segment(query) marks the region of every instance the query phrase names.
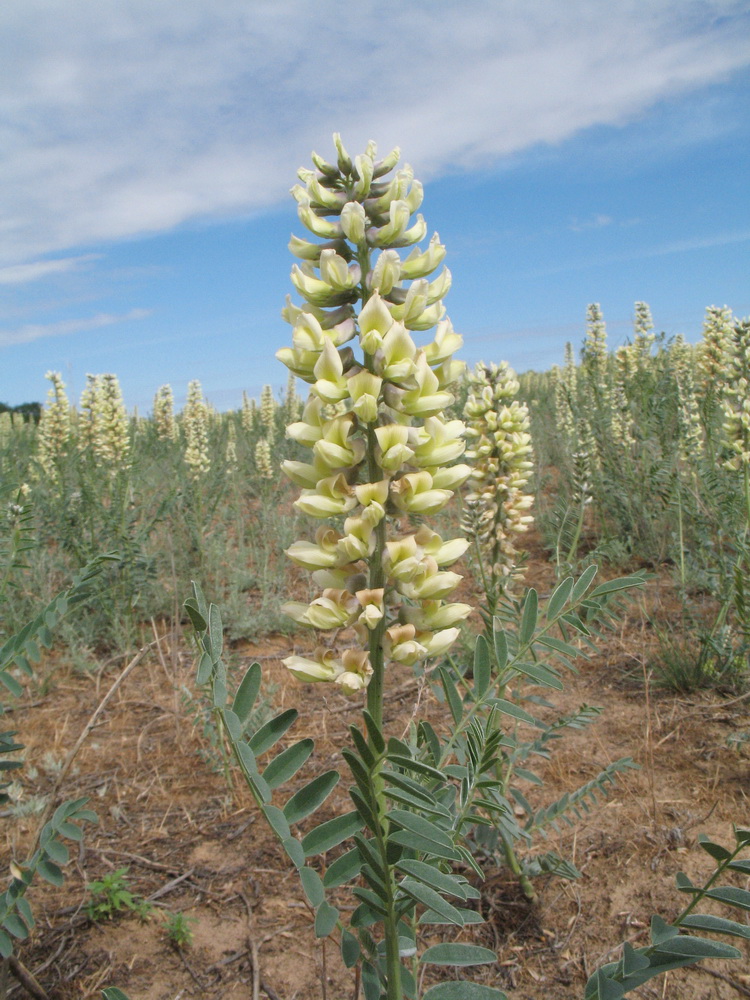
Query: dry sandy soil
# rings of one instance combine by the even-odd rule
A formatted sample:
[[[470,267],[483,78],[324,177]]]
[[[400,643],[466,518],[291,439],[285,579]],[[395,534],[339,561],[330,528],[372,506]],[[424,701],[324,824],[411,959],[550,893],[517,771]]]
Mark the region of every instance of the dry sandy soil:
[[[119,985],[134,1000],[173,1000],[259,997],[266,1000],[354,1000],[354,983],[330,941],[325,950],[312,934],[312,918],[293,870],[242,787],[229,797],[223,777],[205,764],[206,742],[193,690],[193,659],[188,643],[166,625],[157,626],[160,642],[127,677],[84,744],[60,790],[62,800],[88,794],[99,817],[69,865],[64,889],[36,885],[31,896],[38,923],[32,938],[17,951],[50,1000],[99,999],[102,986]],[[583,877],[573,883],[547,877],[538,881],[539,903],[528,905],[505,870],[488,863],[480,905],[487,923],[468,931],[440,928],[444,940],[472,940],[497,950],[497,964],[461,974],[506,990],[511,1000],[571,1000],[582,997],[584,981],[625,940],[646,944],[650,915],[675,916],[686,899],[674,890],[674,873],[684,869],[697,881],[711,869],[710,859],[694,845],[699,831],[729,844],[732,824],[750,822],[750,758],[726,745],[728,735],[749,725],[750,703],[712,692],[683,696],[643,686],[653,639],[637,604],[664,608],[669,585],[654,578],[596,658],[584,664],[555,701],[562,711],[593,703],[605,710],[597,725],[567,738],[544,769],[543,801],[551,801],[597,774],[604,764],[631,755],[641,767],[623,776],[610,796],[580,822],[545,844],[576,863]],[[28,747],[26,769],[20,773],[25,797],[51,793],[56,781],[53,758],[62,761],[125,663],[119,659],[80,675],[54,659],[52,679],[45,689],[30,688],[27,703],[13,711],[12,724]],[[301,686],[288,676],[280,660],[291,651],[292,639],[271,635],[233,650],[238,672],[257,657],[273,687],[276,706],[305,705],[294,739],[311,734],[316,740],[315,766],[322,771],[340,765],[347,724],[357,720],[358,703],[322,686]],[[700,971],[671,973],[639,990],[639,996],[712,1000],[750,996],[750,964],[738,961],[706,963]],[[146,922],[127,912],[96,925],[85,916],[86,884],[126,865],[131,891],[155,904]],[[393,677],[385,714],[389,731],[399,735],[413,712],[416,690],[405,673]],[[5,815],[5,857],[22,857],[39,817]],[[193,945],[179,950],[164,931],[168,913],[192,917]],[[541,552],[529,562],[529,579],[547,593],[553,578]],[[324,806],[330,816],[347,809],[344,791]],[[443,719],[439,705],[422,702],[432,719]],[[27,996],[14,978],[9,996]]]

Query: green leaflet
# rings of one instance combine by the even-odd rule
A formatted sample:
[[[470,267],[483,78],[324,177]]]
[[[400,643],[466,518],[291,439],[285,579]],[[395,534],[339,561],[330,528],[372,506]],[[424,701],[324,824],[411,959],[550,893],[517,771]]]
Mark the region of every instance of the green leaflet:
[[[499,619],[494,619],[493,624],[493,644],[498,671],[502,672],[507,665],[509,654],[507,636],[503,629]]]
[[[325,900],[317,908],[314,927],[316,937],[319,938],[327,937],[334,929],[338,919],[339,911]]]
[[[263,810],[264,814],[269,824],[282,842],[290,838],[291,834],[288,822],[284,814],[278,807],[271,805],[264,805]]]
[[[218,661],[221,657],[223,649],[223,630],[221,616],[219,609],[215,605],[211,604],[208,611],[208,627],[209,653],[214,663]]]
[[[298,717],[297,709],[291,708],[272,719],[259,729],[249,741],[250,747],[256,756],[260,755],[270,749],[286,732]]]
[[[64,882],[63,873],[57,865],[50,861],[42,858],[37,867],[37,872],[44,880],[58,887],[62,886]]]
[[[497,959],[497,955],[492,951],[483,947],[457,943],[444,943],[428,948],[422,955],[420,961],[424,964],[431,964],[457,966],[469,966],[494,963]]]
[[[705,893],[706,897],[716,900],[746,911],[750,911],[750,892],[736,887],[719,887],[721,888],[712,889]]]
[[[571,603],[577,603],[587,591],[598,571],[598,566],[592,565],[586,569],[578,580],[573,586],[570,598]]]
[[[334,888],[351,880],[361,871],[362,859],[357,848],[353,848],[335,860],[328,868],[323,877],[323,883],[325,887]]]
[[[298,823],[317,809],[327,798],[340,779],[338,771],[330,770],[318,776],[293,795],[284,806],[283,811],[288,823]]]
[[[717,941],[685,935],[680,935],[667,940],[659,945],[658,951],[663,954],[691,957],[695,959],[710,958],[735,958],[742,957],[741,952],[734,947]]]
[[[573,577],[568,577],[561,582],[555,589],[548,600],[545,612],[548,621],[552,620],[557,617],[564,607],[568,600],[572,591],[573,585]]]
[[[356,937],[346,930],[342,930],[341,947],[342,960],[347,968],[352,968],[356,963],[360,955],[360,947]]]
[[[408,830],[398,830],[389,835],[389,844],[394,843],[433,857],[443,858],[447,860],[456,861],[464,860],[456,848],[445,847],[418,835]]]
[[[548,728],[514,703],[504,699],[496,698],[491,700],[491,704],[500,712],[511,717],[540,729]]]
[[[538,595],[535,589],[531,588],[528,592],[523,605],[520,629],[518,638],[519,646],[525,646],[530,643],[535,631],[538,617]]]
[[[490,653],[488,643],[484,636],[479,635],[476,640],[473,666],[474,688],[475,697],[479,699],[485,694],[489,687],[491,679],[490,662]]]
[[[692,913],[683,919],[681,926],[695,929],[722,933],[750,940],[750,926],[728,919],[708,914],[698,914]]]
[[[434,823],[414,813],[394,808],[389,814],[389,822],[416,834],[424,839],[432,841],[437,845],[448,848],[453,848],[453,843],[448,834]]]
[[[244,726],[249,717],[258,695],[260,688],[262,674],[260,665],[256,662],[251,665],[246,672],[238,688],[232,703],[232,710],[236,715],[240,723]]]
[[[467,896],[461,881],[457,876],[445,874],[435,867],[424,862],[411,859],[401,859],[396,866],[398,870],[410,877],[429,886],[436,891],[454,896],[462,900],[466,900]]]
[[[314,747],[314,741],[310,739],[303,739],[282,751],[270,761],[262,773],[263,777],[271,790],[279,787],[291,779],[308,759]]]
[[[299,870],[299,874],[305,894],[313,908],[318,906],[325,900],[325,891],[323,883],[318,872],[308,866],[304,866]]]
[[[421,903],[448,921],[458,926],[463,926],[463,920],[460,910],[447,901],[436,891],[423,883],[407,877],[403,879],[399,885],[399,889],[417,902]]]
[[[507,1000],[506,994],[494,988],[465,981],[441,983],[430,988],[423,996],[423,1000]]]
[[[463,716],[463,702],[454,682],[449,673],[445,668],[441,667],[439,669],[440,678],[453,719],[456,724],[460,723]]]
[[[334,847],[350,837],[362,828],[362,823],[356,811],[352,811],[319,825],[307,834],[302,841],[302,848],[307,857],[321,853]]]
[[[444,925],[454,923],[445,919],[434,911],[430,910],[426,910],[417,922],[421,925]],[[469,925],[481,924],[485,922],[481,914],[476,911],[460,907],[456,907],[462,918],[464,926]]]

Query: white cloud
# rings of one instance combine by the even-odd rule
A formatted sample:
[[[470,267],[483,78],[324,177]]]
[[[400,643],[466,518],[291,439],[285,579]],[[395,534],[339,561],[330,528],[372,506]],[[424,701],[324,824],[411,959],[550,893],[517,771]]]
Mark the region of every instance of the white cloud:
[[[81,256],[38,261],[25,264],[18,264],[0,268],[0,285],[17,285],[29,283],[54,275],[79,270],[86,265],[101,258],[99,254],[87,254]]]
[[[132,0],[126,5],[114,0],[24,0],[5,9],[0,94],[0,215],[1,257],[11,265],[66,248],[167,229],[197,217],[260,210],[284,196],[298,164],[307,161],[311,146],[326,154],[332,130],[340,130],[353,150],[373,136],[384,148],[399,141],[421,177],[484,165],[538,143],[558,143],[590,125],[627,123],[665,99],[726,78],[750,60],[745,40],[746,3],[736,0],[602,0],[442,0],[312,3],[308,0],[161,0]]]
[[[579,232],[606,227],[613,223],[612,217],[602,213],[599,213],[587,219],[580,219],[576,218],[571,221],[568,228],[572,231]]]
[[[51,324],[27,324],[15,329],[0,330],[0,347],[6,347],[35,341],[39,339],[83,332],[125,322],[143,319],[150,315],[150,310],[136,308],[131,310],[127,314],[117,315],[106,313],[99,313],[88,318],[59,321]]]

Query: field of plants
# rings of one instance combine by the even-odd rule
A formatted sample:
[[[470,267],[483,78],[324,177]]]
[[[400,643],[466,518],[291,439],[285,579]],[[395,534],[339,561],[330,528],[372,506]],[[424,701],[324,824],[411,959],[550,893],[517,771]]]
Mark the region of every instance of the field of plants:
[[[517,375],[501,360],[466,369],[442,302],[451,281],[437,236],[423,250],[422,187],[394,153],[378,161],[374,146],[352,159],[338,140],[335,164],[316,157],[294,190],[300,220],[319,242],[292,238],[292,283],[303,304],[284,308],[293,343],[277,355],[291,372],[281,399],[268,386],[238,411],[218,413],[192,381],[180,413],[166,384],[146,417],[127,412],[115,374],[92,375],[77,402],[54,371],[38,423],[33,412],[0,414],[2,624],[4,893],[0,898],[0,998],[174,1000],[191,997],[284,1000],[495,1000],[750,997],[750,784],[750,322],[711,306],[697,344],[656,334],[647,304],[637,302],[632,338],[611,352],[600,305],[589,305],[581,345],[568,345],[560,367]]]

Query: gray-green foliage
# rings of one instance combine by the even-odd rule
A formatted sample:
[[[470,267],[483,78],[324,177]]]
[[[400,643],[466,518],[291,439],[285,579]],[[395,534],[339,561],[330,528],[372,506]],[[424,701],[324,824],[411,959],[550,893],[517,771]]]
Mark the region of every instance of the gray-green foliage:
[[[698,845],[716,861],[716,867],[702,886],[697,886],[681,871],[676,876],[677,889],[690,897],[690,902],[670,924],[658,916],[652,917],[650,930],[651,944],[637,949],[625,942],[620,959],[601,968],[588,980],[584,1000],[618,1000],[651,979],[669,970],[693,965],[705,958],[735,959],[744,957],[739,949],[723,941],[691,933],[695,930],[750,941],[750,926],[727,917],[697,912],[696,907],[705,900],[713,900],[742,913],[750,912],[750,891],[731,885],[720,884],[720,879],[728,873],[737,872],[744,876],[750,875],[750,857],[740,858],[750,848],[750,829],[734,828],[735,843],[731,849],[710,840],[702,834],[698,839]]]
[[[472,966],[495,961],[494,952],[469,944],[438,944],[419,953],[419,931],[429,924],[468,926],[483,922],[473,903],[480,893],[454,866],[465,865],[481,879],[484,873],[474,854],[477,828],[499,829],[505,843],[526,842],[549,826],[574,821],[622,770],[633,765],[627,758],[614,763],[581,788],[555,802],[532,808],[518,785],[541,780],[525,766],[528,756],[546,757],[563,730],[588,724],[597,712],[585,707],[573,716],[544,724],[533,713],[545,704],[531,689],[559,689],[579,650],[572,643],[576,634],[592,645],[599,626],[613,615],[616,595],[642,582],[638,576],[593,586],[594,568],[577,580],[565,579],[541,608],[534,590],[493,623],[492,643],[479,636],[471,676],[447,664],[430,676],[430,682],[447,705],[452,719],[446,730],[415,719],[406,738],[387,737],[365,710],[362,726],[350,726],[351,745],[341,750],[354,782],[347,790],[353,808],[298,835],[294,827],[315,814],[341,780],[338,771],[329,770],[307,782],[292,795],[284,795],[282,787],[300,771],[314,750],[313,739],[298,740],[279,751],[277,746],[297,721],[297,709],[288,708],[258,728],[248,724],[261,687],[260,665],[251,665],[235,692],[229,691],[220,611],[207,603],[199,587],[185,605],[197,633],[199,646],[198,683],[207,684],[238,765],[259,807],[298,871],[304,893],[314,910],[317,937],[337,936],[346,966],[359,965],[366,1000],[384,998],[392,969],[386,961],[385,943],[390,932],[398,934],[401,984],[406,998],[417,998],[422,965]],[[525,874],[576,875],[570,864],[550,852],[531,857]],[[328,899],[328,892],[348,884],[358,905],[348,920]],[[311,861],[341,844],[347,846],[320,876]],[[458,997],[458,985],[440,984],[424,993],[424,1000]],[[499,1000],[504,995],[494,988],[478,987],[474,995]],[[524,802],[528,820],[522,827],[515,817],[514,804]],[[537,731],[530,740],[519,736],[520,724]],[[353,884],[361,876],[365,885]]]
[[[60,805],[38,833],[29,858],[12,864],[9,887],[0,896],[0,957],[7,959],[13,952],[13,938],[25,940],[34,924],[33,912],[26,896],[36,876],[55,885],[63,883],[62,867],[68,863],[69,852],[64,839],[81,840],[81,823],[98,819],[86,806],[88,798],[80,798]],[[16,675],[34,676],[32,664],[40,659],[41,649],[52,644],[52,631],[69,611],[88,599],[94,582],[108,560],[114,556],[98,556],[75,576],[71,585],[43,608],[15,634],[7,636],[0,650],[0,682],[13,697],[20,697],[23,688]],[[4,530],[0,530],[0,557],[5,562],[0,568],[0,604],[6,605],[8,593],[19,586],[20,574],[28,569],[25,559],[33,549],[31,505],[23,501],[23,492],[9,486],[1,492],[6,496],[17,494],[15,501],[8,504]],[[0,773],[21,768],[23,762],[6,758],[23,750],[25,746],[16,740],[16,731],[3,731],[0,735]],[[8,802],[7,783],[0,784],[0,801]],[[5,713],[0,704],[0,715]]]
[[[14,864],[11,870],[12,875],[9,887],[0,897],[0,956],[6,960],[13,952],[13,937],[25,941],[34,925],[33,914],[26,894],[36,876],[56,886],[62,885],[64,880],[62,869],[69,861],[69,850],[63,841],[68,838],[79,842],[82,837],[81,822],[97,822],[96,814],[85,808],[89,798],[83,798],[63,803],[41,830],[36,850],[22,863]],[[0,753],[9,751],[6,747],[0,747]],[[13,749],[23,749],[19,744]]]
[[[253,454],[262,429],[259,425],[246,429],[238,412],[212,416],[208,426],[209,472],[193,480],[184,461],[184,437],[160,440],[154,420],[131,419],[128,463],[105,468],[79,447],[76,437],[55,458],[55,476],[47,475],[38,462],[38,429],[32,424],[13,424],[6,435],[0,435],[0,481],[23,479],[30,483],[39,545],[18,556],[30,567],[35,587],[16,587],[7,596],[4,618],[13,632],[37,613],[39,602],[49,603],[70,578],[99,553],[114,550],[121,556],[102,572],[96,585],[96,599],[62,627],[61,636],[73,649],[121,649],[137,642],[137,629],[142,620],[171,616],[191,578],[198,573],[221,598],[231,635],[239,637],[289,625],[278,610],[290,574],[280,550],[295,539],[295,518],[285,510],[286,485],[277,474],[271,481],[260,479]],[[273,453],[275,474],[282,458],[297,458],[298,446],[284,438],[284,407],[277,405],[273,416],[277,430]],[[22,505],[27,501],[3,491],[0,501]],[[234,441],[234,461],[226,458],[230,436]]]
[[[743,455],[747,376],[747,322],[732,324],[730,311],[710,309],[704,340],[693,348],[679,336],[669,340],[643,333],[646,308],[641,302],[634,343],[608,355],[603,341],[585,343],[580,367],[570,357],[565,369],[521,377],[522,394],[533,394],[532,435],[538,460],[537,520],[562,576],[576,567],[578,561],[601,560],[621,567],[634,561],[654,567],[672,565],[684,608],[683,620],[699,648],[694,670],[680,670],[678,643],[661,658],[663,680],[683,690],[706,683],[739,687],[747,683],[750,613],[746,584],[750,562],[750,477]],[[693,611],[708,593],[713,610],[702,615]],[[732,655],[723,655],[729,635]]]

